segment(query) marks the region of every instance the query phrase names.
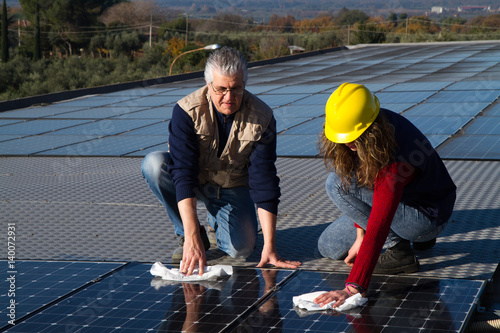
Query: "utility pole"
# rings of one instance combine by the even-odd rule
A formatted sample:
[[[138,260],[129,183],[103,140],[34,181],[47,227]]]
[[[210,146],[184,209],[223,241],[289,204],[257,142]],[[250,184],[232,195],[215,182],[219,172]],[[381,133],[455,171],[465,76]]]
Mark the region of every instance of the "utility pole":
[[[150,16],[150,22],[149,37],[149,46],[151,49],[152,45],[152,13]]]
[[[188,25],[189,19],[189,15],[186,11],[186,29],[185,44],[187,47],[188,39]]]

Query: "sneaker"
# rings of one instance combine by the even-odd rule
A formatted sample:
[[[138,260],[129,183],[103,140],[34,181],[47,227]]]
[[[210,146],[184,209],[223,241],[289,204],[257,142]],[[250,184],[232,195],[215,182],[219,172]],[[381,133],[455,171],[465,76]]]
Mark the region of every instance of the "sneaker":
[[[185,236],[180,236],[179,241],[179,247],[177,248],[173,251],[171,260],[172,264],[179,264],[183,257],[183,248],[185,240]],[[201,238],[206,252],[210,247],[210,242],[207,236],[207,234],[204,226],[200,225],[200,232]]]
[[[436,243],[436,238],[430,239],[432,240],[421,242],[413,242],[413,246],[414,250],[427,250],[433,248]]]
[[[388,249],[380,255],[376,266],[373,273],[390,275],[404,273],[413,273],[418,271],[420,267],[419,262],[414,253],[408,240],[403,240],[394,246]]]

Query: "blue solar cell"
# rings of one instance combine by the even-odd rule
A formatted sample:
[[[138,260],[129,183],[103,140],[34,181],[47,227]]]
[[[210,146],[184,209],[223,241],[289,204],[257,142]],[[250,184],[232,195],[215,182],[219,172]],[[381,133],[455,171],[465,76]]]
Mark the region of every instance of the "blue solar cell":
[[[311,118],[299,117],[274,117],[276,118],[277,128],[277,133],[279,133],[283,131],[298,125],[305,122],[309,121]]]
[[[8,125],[10,124],[23,122],[25,120],[19,119],[0,119],[0,126]],[[1,132],[2,129],[0,127],[0,132]]]
[[[35,135],[49,132],[54,131],[65,128],[71,128],[74,126],[81,124],[88,123],[88,120],[76,120],[36,119],[4,126],[2,126],[0,130],[2,134],[13,134],[26,136],[27,135]]]
[[[317,146],[318,139],[318,135],[286,135],[282,134],[277,136],[277,152],[278,156],[317,156],[319,152]]]
[[[291,128],[282,134],[291,135],[299,134],[302,135],[306,135],[310,134],[319,135],[323,129],[324,124],[325,122],[325,118],[323,117],[319,117],[321,118],[316,118],[300,124],[292,128]]]
[[[462,81],[454,83],[448,87],[447,86],[447,90],[467,90],[465,91],[472,90],[500,90],[500,81],[486,80],[479,80],[475,81]]]
[[[303,105],[319,105],[324,107],[325,106],[327,101],[331,94],[315,94],[315,95],[304,98],[294,102],[291,104],[292,106]]]
[[[499,105],[498,103],[494,105],[489,109],[485,112],[486,117],[487,116],[500,116],[500,104]]]
[[[0,154],[5,155],[28,155],[43,151],[52,149],[79,142],[88,140],[94,138],[94,136],[85,136],[71,135],[61,136],[44,135],[40,136],[31,136],[9,141],[0,142]]]
[[[484,116],[476,118],[472,121],[470,125],[465,128],[465,134],[486,135],[500,135],[500,123],[497,117],[491,117]]]
[[[407,119],[409,120],[426,135],[432,134],[445,135],[453,135],[460,129],[468,123],[471,119],[470,117],[450,116],[436,116],[430,117],[412,116],[408,116]]]
[[[435,148],[443,144],[446,140],[450,139],[450,136],[448,135],[429,134],[428,134],[426,136],[427,138],[430,142],[432,146],[433,147]]]
[[[259,95],[263,93],[272,93],[274,90],[282,87],[282,85],[275,85],[257,84],[250,84],[246,86],[246,90],[254,94]]]
[[[414,103],[384,103],[381,107],[392,111],[397,113],[401,113],[415,105]]]
[[[48,118],[69,118],[96,119],[112,117],[121,115],[125,115],[129,113],[144,109],[143,107],[117,107],[113,105],[108,105],[110,106],[98,107],[89,109],[74,111],[47,117]]]
[[[168,126],[170,122],[171,121],[163,121],[163,122],[144,127],[137,129],[132,130],[128,132],[121,134],[126,136],[131,135],[155,136],[158,135],[166,137],[168,136]]]
[[[473,91],[466,93],[462,91],[441,91],[436,94],[428,99],[427,102],[431,103],[436,102],[469,102],[473,103],[484,102],[493,102],[500,94],[500,90],[484,91]]]
[[[442,89],[451,84],[453,82],[408,82],[406,83],[399,83],[385,89],[384,88],[384,92],[388,92],[395,91],[399,92],[408,91],[437,91]]]
[[[454,138],[438,149],[439,154],[444,158],[453,159],[491,160],[496,160],[500,159],[500,135],[462,135]]]
[[[15,300],[17,304],[15,311],[15,317],[18,319],[60,298],[81,287],[95,279],[100,277],[114,270],[123,265],[122,263],[100,263],[78,262],[50,262],[28,261],[15,261],[12,268],[8,268],[8,261],[1,261],[5,272],[9,275],[14,276],[15,296],[10,297]],[[10,288],[10,281],[6,279],[1,279],[0,284],[2,291],[3,297],[8,298],[8,292]],[[10,310],[5,307],[0,307],[0,315],[7,319],[7,314]],[[84,274],[73,275],[69,272],[73,269],[77,272],[84,272]],[[5,320],[2,324],[6,324]]]
[[[434,94],[434,91],[426,91],[410,92],[380,92],[376,94],[380,101],[382,105],[386,103],[419,103],[423,101],[433,94]]]
[[[40,118],[48,116],[56,115],[83,109],[87,109],[82,107],[66,107],[55,105],[49,105],[51,106],[37,107],[10,111],[0,112],[0,118]]]
[[[15,139],[20,137],[17,135],[6,135],[0,134],[0,142],[5,141],[6,141],[10,140]],[[0,149],[0,154],[4,153],[1,150]]]
[[[278,106],[282,106],[290,104],[294,102],[302,99],[310,95],[306,94],[281,94],[277,95],[273,94],[262,94],[258,96],[261,100],[262,100],[268,105],[272,107]]]
[[[89,96],[61,102],[56,105],[67,107],[67,106],[82,107],[90,108],[91,107],[95,107],[122,102],[131,99],[130,97],[126,96],[121,96],[109,97],[105,95],[100,96]]]
[[[115,117],[111,119],[147,119],[147,118],[164,120],[171,119],[173,110],[173,106],[168,106],[166,107],[158,107],[144,110],[130,113]]]
[[[300,84],[296,85],[292,85],[286,86],[276,89],[271,92],[273,94],[296,94],[301,93],[299,94],[312,93],[320,93],[324,91],[330,93],[334,91],[336,87],[331,84],[313,84],[307,85]]]
[[[157,107],[169,104],[174,104],[183,97],[175,95],[162,95],[164,96],[156,95],[152,96],[147,96],[139,98],[129,100],[113,104],[114,106],[119,107],[128,107],[132,108],[143,107],[143,108],[150,107]]]
[[[477,115],[489,105],[489,103],[422,103],[405,112],[404,115],[407,116],[456,116],[473,117]]]
[[[156,151],[169,151],[169,147],[167,143],[166,142],[168,141],[168,137],[165,138],[165,143],[144,149],[139,150],[131,153],[126,154],[123,156],[128,156],[143,157],[147,155],[149,153]]]
[[[312,118],[324,115],[325,111],[324,106],[320,106],[314,105],[316,106],[311,107],[307,105],[286,105],[273,110],[275,117],[305,117]]]
[[[155,119],[104,119],[99,121],[89,122],[82,125],[49,133],[52,135],[68,135],[72,134],[83,135],[106,136],[121,133],[159,122],[159,120]]]
[[[131,135],[129,136],[109,136],[85,142],[69,145],[61,148],[43,152],[35,155],[65,156],[67,155],[90,156],[120,156],[142,149],[157,145],[166,142],[166,136],[139,136]]]

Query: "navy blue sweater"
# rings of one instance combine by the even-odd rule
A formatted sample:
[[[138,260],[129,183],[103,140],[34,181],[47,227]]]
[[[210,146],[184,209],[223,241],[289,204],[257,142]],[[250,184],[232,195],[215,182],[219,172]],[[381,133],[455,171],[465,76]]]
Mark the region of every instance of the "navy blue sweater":
[[[187,113],[177,104],[173,110],[172,118],[169,125],[169,145],[171,158],[168,165],[168,170],[176,189],[176,197],[177,201],[195,196],[194,189],[198,187],[199,161],[199,147],[193,121]],[[276,123],[274,116],[268,128],[259,141],[255,145],[249,159],[248,165],[250,197],[258,207],[277,215],[280,193],[279,180],[275,166],[276,156]],[[222,152],[227,142],[235,115],[226,116],[216,111],[219,133],[218,157]]]

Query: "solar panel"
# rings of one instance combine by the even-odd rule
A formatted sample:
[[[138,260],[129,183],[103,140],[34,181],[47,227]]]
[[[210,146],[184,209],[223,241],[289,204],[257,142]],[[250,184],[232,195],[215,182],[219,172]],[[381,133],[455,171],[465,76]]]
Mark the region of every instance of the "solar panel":
[[[148,153],[156,151],[169,151],[169,147],[167,143],[166,142],[168,141],[168,137],[169,136],[165,137],[165,143],[164,143],[147,148],[138,150],[130,153],[125,154],[124,156],[135,157],[142,157],[147,155]]]
[[[311,107],[306,105],[285,105],[287,106],[282,106],[278,108],[273,109],[274,117],[305,117],[312,118],[324,115],[324,106],[315,105]]]
[[[120,116],[113,117],[113,119],[149,119],[147,118],[166,120],[171,119],[173,110],[173,106],[167,106],[165,107],[157,107],[140,111],[128,113]]]
[[[296,134],[302,134],[300,135],[309,134],[318,135],[323,130],[323,126],[325,122],[325,118],[324,117],[320,117],[308,121],[289,129],[285,132],[282,134],[287,134],[291,135]]]
[[[293,296],[316,291],[329,291],[343,288],[347,274],[324,272],[301,271],[296,275],[287,281],[275,296],[271,298],[277,311],[272,312],[263,320],[257,320],[264,317],[257,311],[244,323],[253,326],[255,331],[275,331],[292,332],[444,332],[461,332],[468,320],[470,311],[477,306],[478,298],[484,287],[484,281],[441,279],[395,276],[373,276],[368,296],[370,300],[363,306],[342,313],[331,311],[308,312],[294,307],[292,300]],[[264,303],[259,310],[265,306],[272,307],[269,303]]]
[[[258,96],[258,97],[268,105],[272,107],[278,106],[282,106],[287,105],[293,102],[303,99],[308,96],[310,95],[306,94],[272,94],[262,94]]]
[[[316,156],[318,153],[317,144],[319,132],[318,135],[278,135],[277,140],[277,154],[280,156]]]
[[[399,83],[384,89],[385,92],[398,91],[396,92],[409,91],[435,91],[440,90],[446,87],[453,82],[408,82],[406,83]]]
[[[63,114],[74,111],[78,110],[87,109],[82,107],[65,107],[57,105],[48,105],[50,106],[28,108],[19,110],[8,111],[0,112],[0,118],[10,118],[8,117],[17,118],[40,118],[54,115]]]
[[[463,159],[486,160],[496,160],[500,159],[500,135],[462,135],[454,138],[443,146],[438,149],[438,151],[441,157],[449,159]]]
[[[467,124],[471,119],[470,117],[450,116],[410,116],[405,117],[412,122],[423,134],[427,135],[431,134],[450,135],[454,134],[461,128]]]
[[[112,135],[128,131],[129,130],[138,128],[160,122],[156,119],[136,119],[132,120],[122,119],[104,119],[93,122],[88,122],[79,126],[60,130],[50,133],[52,135],[63,135],[78,134],[87,136],[88,135],[94,135],[101,136]],[[85,121],[79,121],[82,123]]]
[[[48,155],[52,156],[59,155],[59,156],[74,155],[76,151],[78,156],[121,156],[135,151],[141,149],[146,148],[166,142],[166,136],[163,135],[153,136],[127,135],[129,136],[120,135],[122,136],[108,136],[59,148],[50,150],[36,154],[37,155]]]
[[[312,118],[298,117],[275,117],[276,119],[277,133],[279,133],[283,131],[291,128],[303,123],[307,122]]]
[[[404,116],[454,116],[475,117],[489,105],[489,103],[428,103],[426,102],[421,104],[417,105],[404,113]]]
[[[433,95],[435,91],[415,91],[411,92],[405,91],[407,92],[380,92],[375,95],[379,98],[381,104],[390,103],[419,103]]]
[[[108,105],[110,106],[99,107],[88,109],[69,112],[63,114],[59,114],[47,117],[48,118],[67,118],[96,119],[107,118],[126,114],[140,110],[145,108],[143,107],[118,107],[114,105]]]
[[[103,332],[117,331],[122,332],[153,331],[174,331],[189,330],[199,332],[219,332],[230,326],[239,317],[252,310],[255,306],[292,272],[283,270],[235,269],[231,277],[217,281],[206,281],[198,284],[188,283],[170,282],[155,278],[149,272],[151,264],[129,264],[129,265],[63,300],[41,311],[20,323],[10,328],[8,332],[42,332],[46,330],[54,331]]]
[[[4,126],[2,126],[1,131],[2,134],[14,134],[26,136],[27,135],[35,135],[49,132],[61,129],[75,126],[81,124],[88,123],[90,120],[63,120],[59,119],[55,120],[37,119]],[[74,134],[73,132],[68,134]]]
[[[170,122],[171,121],[165,121],[158,123],[137,129],[129,131],[125,133],[121,134],[122,135],[126,136],[133,135],[154,136],[160,135],[165,137],[168,136],[168,126]]]
[[[474,91],[470,93],[465,94],[460,91],[442,91],[438,92],[426,101],[430,103],[437,102],[456,102],[454,103],[463,102],[471,102],[475,103],[480,102],[493,102],[500,94],[500,90],[495,90],[489,91]]]
[[[95,138],[95,136],[89,135],[90,136],[70,135],[44,135],[40,136],[33,136],[21,138],[16,140],[0,142],[0,151],[2,155],[30,155],[35,153],[60,147],[88,140]],[[77,150],[67,151],[68,155],[74,154],[79,155]]]
[[[9,268],[8,261],[2,261],[2,264],[9,277],[14,276],[13,280],[1,279],[0,284],[2,290],[1,295],[3,299],[15,299],[16,303],[15,312],[15,320],[21,318],[26,315],[34,312],[38,309],[49,304],[78,289],[96,279],[114,270],[123,265],[123,263],[100,263],[78,262],[30,261],[24,261],[20,260],[15,262],[13,268]],[[5,318],[10,311],[6,306],[0,309],[0,315]],[[10,288],[14,294],[8,296]],[[11,284],[16,287],[11,288]],[[7,321],[3,321],[4,326]]]
[[[464,81],[456,82],[451,85],[446,89],[448,90],[463,90],[467,91],[474,90],[500,90],[500,81],[486,80],[480,80],[476,81]]]

